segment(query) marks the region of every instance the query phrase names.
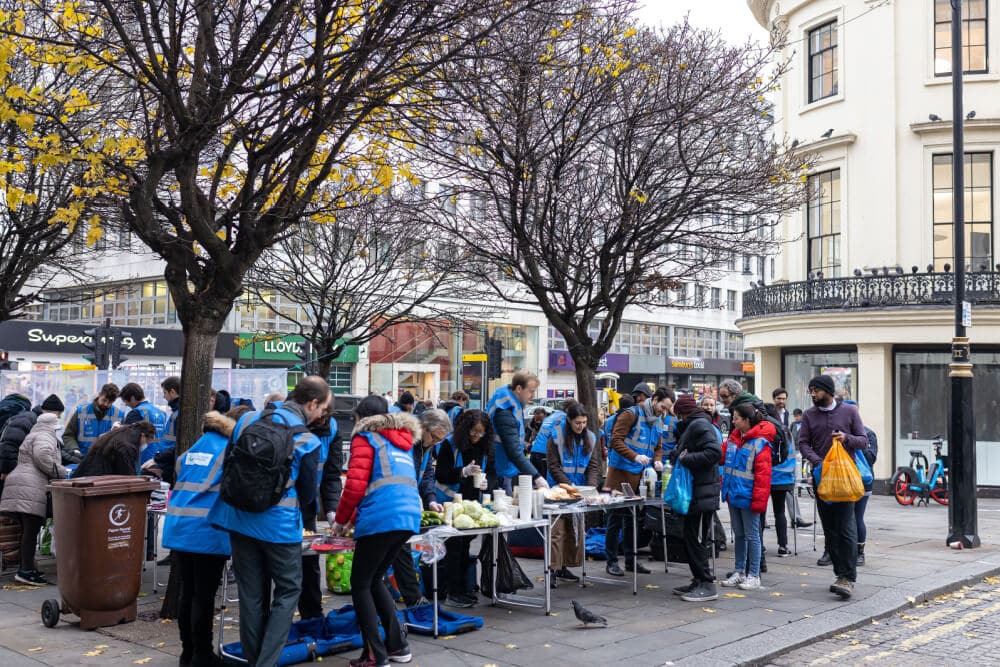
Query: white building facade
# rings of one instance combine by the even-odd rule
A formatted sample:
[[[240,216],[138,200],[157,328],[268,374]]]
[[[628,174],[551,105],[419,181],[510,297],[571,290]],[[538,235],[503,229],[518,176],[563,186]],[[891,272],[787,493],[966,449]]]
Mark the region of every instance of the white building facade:
[[[807,379],[823,371],[835,377],[841,395],[858,401],[864,420],[881,438],[876,477],[888,478],[896,466],[909,464],[909,450],[920,448],[932,457],[931,439],[948,432],[949,348],[954,326],[952,252],[950,1],[912,0],[891,3],[860,0],[748,0],[748,7],[762,27],[787,33],[790,70],[782,80],[775,111],[780,131],[810,163],[807,206],[782,221],[783,250],[776,267],[777,280],[746,293],[739,327],[755,356],[758,388],[788,387],[790,408],[808,406]],[[998,181],[997,153],[1000,148],[1000,0],[965,0],[963,32],[965,84],[965,183],[967,291],[973,304],[973,325],[969,331],[973,350],[978,479],[980,485],[1000,485],[1000,275],[993,219]]]

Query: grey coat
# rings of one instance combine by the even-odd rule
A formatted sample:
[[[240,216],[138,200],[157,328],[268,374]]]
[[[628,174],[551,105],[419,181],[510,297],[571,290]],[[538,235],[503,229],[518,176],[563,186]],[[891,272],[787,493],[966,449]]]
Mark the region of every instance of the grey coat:
[[[17,466],[6,478],[0,503],[0,512],[19,512],[42,517],[46,516],[47,485],[51,479],[62,479],[66,477],[66,470],[61,464],[61,457],[58,437],[55,430],[60,421],[56,414],[42,413],[19,449]]]

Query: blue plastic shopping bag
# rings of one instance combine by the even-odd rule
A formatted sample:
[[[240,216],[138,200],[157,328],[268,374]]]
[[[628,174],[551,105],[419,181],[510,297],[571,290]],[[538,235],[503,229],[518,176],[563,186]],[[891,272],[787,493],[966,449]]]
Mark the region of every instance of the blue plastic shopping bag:
[[[854,460],[862,479],[862,484],[867,487],[873,483],[874,476],[873,471],[862,450],[856,450],[854,454]]]
[[[688,513],[693,491],[693,479],[690,470],[678,462],[674,467],[672,474],[663,495],[664,502],[676,513],[683,515]]]

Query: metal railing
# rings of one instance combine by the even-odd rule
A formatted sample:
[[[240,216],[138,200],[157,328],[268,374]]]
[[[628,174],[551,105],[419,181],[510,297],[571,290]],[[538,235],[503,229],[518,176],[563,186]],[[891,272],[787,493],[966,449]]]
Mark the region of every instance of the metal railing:
[[[753,288],[743,293],[743,318],[756,318],[788,313],[824,310],[842,310],[900,308],[919,306],[949,306],[953,304],[954,273],[935,273],[901,274],[897,273],[825,279],[816,279],[791,283],[781,283]],[[973,305],[1000,305],[1000,273],[991,271],[975,272],[965,275],[966,297]]]

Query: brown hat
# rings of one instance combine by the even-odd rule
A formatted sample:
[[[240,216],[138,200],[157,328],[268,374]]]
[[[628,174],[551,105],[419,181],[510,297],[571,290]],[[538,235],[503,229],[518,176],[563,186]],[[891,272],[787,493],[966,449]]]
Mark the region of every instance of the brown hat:
[[[678,396],[673,408],[676,414],[685,416],[696,410],[698,406],[697,402],[693,396],[689,394]]]

